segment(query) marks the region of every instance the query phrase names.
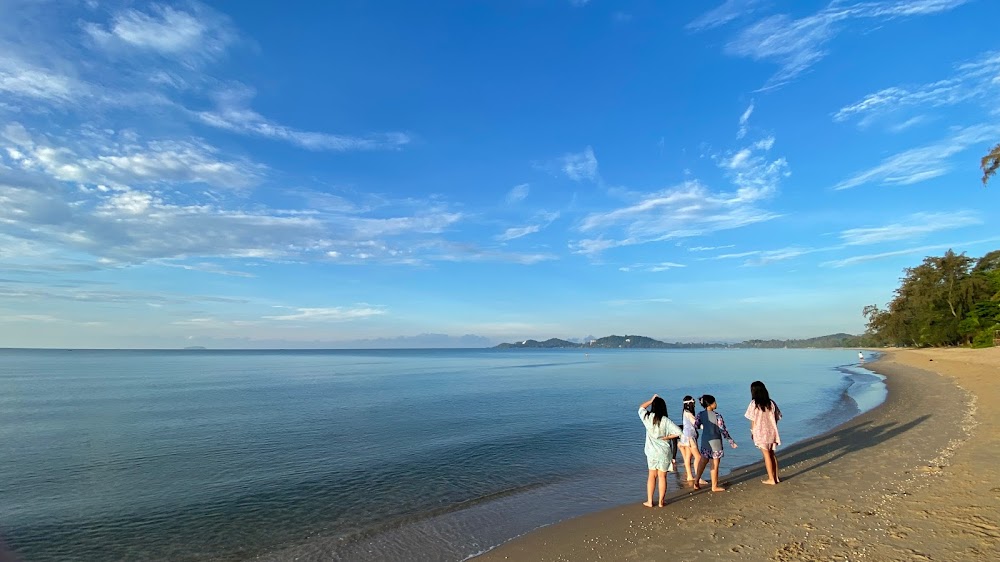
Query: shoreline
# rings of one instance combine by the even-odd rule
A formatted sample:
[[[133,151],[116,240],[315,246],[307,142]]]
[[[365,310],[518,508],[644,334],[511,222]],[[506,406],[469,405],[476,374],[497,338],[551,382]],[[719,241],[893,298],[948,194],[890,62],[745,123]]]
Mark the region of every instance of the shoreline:
[[[888,396],[880,405],[820,435],[783,448],[778,452],[783,483],[773,487],[754,482],[765,475],[761,462],[737,468],[721,479],[730,486],[726,493],[685,490],[670,495],[665,509],[650,509],[638,505],[641,501],[567,520],[527,533],[472,559],[478,561],[507,560],[592,560],[658,558],[666,553],[684,559],[711,557],[769,560],[821,559],[942,560],[1000,557],[1000,479],[995,468],[1000,452],[1000,440],[993,438],[984,460],[978,447],[962,447],[974,434],[995,433],[1000,425],[992,411],[1000,407],[1000,395],[991,383],[1000,373],[1000,348],[987,350],[878,350],[880,357],[865,366],[886,377]],[[976,402],[991,411],[988,424],[977,414]]]

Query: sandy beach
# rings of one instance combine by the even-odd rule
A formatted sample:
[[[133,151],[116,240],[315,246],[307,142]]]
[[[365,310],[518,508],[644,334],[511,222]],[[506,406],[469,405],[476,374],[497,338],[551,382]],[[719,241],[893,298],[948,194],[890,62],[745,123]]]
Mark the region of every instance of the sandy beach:
[[[501,560],[538,561],[699,559],[786,560],[1000,560],[1000,347],[982,350],[947,349],[891,351],[870,367],[887,377],[888,397],[883,405],[815,438],[779,450],[782,484],[768,487],[760,483],[765,474],[762,463],[739,469],[722,479],[729,484],[727,493],[685,490],[671,496],[666,508],[652,509],[641,506],[646,471],[637,466],[635,503],[555,524],[518,538],[475,559],[485,561]],[[733,437],[749,444],[749,435]]]

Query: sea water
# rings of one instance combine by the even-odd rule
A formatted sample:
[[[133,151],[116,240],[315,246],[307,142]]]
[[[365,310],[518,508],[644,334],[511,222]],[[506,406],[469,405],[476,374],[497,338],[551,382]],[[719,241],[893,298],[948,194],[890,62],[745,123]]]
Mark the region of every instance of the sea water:
[[[587,512],[645,499],[644,431],[636,409],[655,392],[666,398],[671,417],[679,422],[683,395],[713,394],[739,449],[727,449],[722,471],[760,460],[744,417],[751,381],[763,380],[785,416],[779,427],[786,445],[823,432],[884,400],[882,379],[860,367],[852,350],[570,350],[190,351],[0,350],[0,536],[27,561],[190,560],[461,560],[538,527]]]

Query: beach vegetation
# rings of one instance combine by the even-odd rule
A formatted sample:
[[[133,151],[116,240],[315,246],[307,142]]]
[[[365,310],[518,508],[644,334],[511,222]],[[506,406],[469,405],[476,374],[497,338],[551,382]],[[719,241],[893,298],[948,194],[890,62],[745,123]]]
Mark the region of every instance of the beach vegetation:
[[[985,186],[989,180],[996,172],[1000,167],[1000,144],[996,144],[988,154],[981,159],[981,166],[983,173],[982,181]]]
[[[884,309],[872,304],[863,308],[862,313],[867,320],[866,335],[875,345],[920,346],[947,346],[962,345],[980,347],[993,346],[994,332],[1000,328],[1000,250],[991,252],[977,259],[949,250],[942,256],[927,256],[920,265],[906,269],[893,298]]]

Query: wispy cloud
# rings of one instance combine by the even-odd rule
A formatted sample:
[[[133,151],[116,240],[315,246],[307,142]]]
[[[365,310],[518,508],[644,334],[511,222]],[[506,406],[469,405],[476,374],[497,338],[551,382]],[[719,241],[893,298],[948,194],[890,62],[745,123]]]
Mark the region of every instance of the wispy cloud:
[[[292,313],[280,315],[264,316],[267,320],[286,321],[333,322],[339,322],[362,319],[386,314],[386,308],[362,303],[351,307],[303,308],[296,308]]]
[[[524,226],[507,228],[506,231],[495,238],[500,241],[507,241],[523,237],[540,231],[546,228],[561,215],[557,212],[552,213],[540,213],[536,218],[537,222]]]
[[[917,125],[924,123],[928,121],[928,117],[924,115],[917,115],[906,120],[889,126],[888,128],[890,132],[899,133],[909,129]]]
[[[126,136],[122,139],[108,138],[96,130],[78,142],[76,147],[58,146],[49,138],[30,134],[21,124],[15,122],[7,125],[0,133],[0,139],[7,141],[5,148],[9,159],[16,165],[27,170],[40,170],[57,180],[91,185],[102,184],[121,187],[162,182],[185,183],[203,183],[213,186],[231,188],[246,187],[257,183],[264,170],[263,166],[244,161],[228,161],[220,159],[215,149],[199,140],[138,142]],[[92,154],[80,155],[76,151],[89,149]]]
[[[228,18],[196,2],[188,3],[190,11],[154,4],[149,12],[130,9],[119,12],[106,24],[89,22],[82,25],[85,31],[100,47],[118,51],[141,50],[172,57],[182,57],[188,60],[199,60],[205,58],[214,58],[222,55],[237,36]]]
[[[746,267],[768,265],[773,263],[787,260],[826,249],[807,248],[794,246],[772,250],[755,250],[743,252],[718,255],[713,258],[723,260],[730,259],[751,258],[744,261],[742,265]]]
[[[213,127],[243,134],[285,141],[309,150],[340,152],[358,150],[398,149],[410,143],[412,139],[409,134],[398,132],[378,133],[362,136],[340,135],[318,132],[302,131],[271,121],[249,108],[249,102],[253,95],[251,89],[239,88],[221,93],[217,95],[217,108],[212,111],[193,112],[195,116],[202,122]]]
[[[621,231],[624,236],[613,238],[600,237],[580,240],[570,247],[578,254],[596,254],[611,248],[701,235],[711,232],[736,228],[777,218],[778,214],[760,209],[738,193],[713,192],[698,182],[691,181],[674,188],[646,195],[635,204],[603,213],[592,213],[583,220],[580,229],[585,232],[604,230]]]
[[[0,92],[23,98],[38,100],[58,104],[70,103],[88,97],[90,90],[89,86],[72,77],[33,65],[16,57],[9,53],[0,54]]]
[[[515,204],[522,201],[527,198],[530,190],[530,184],[524,183],[513,187],[507,194],[505,199],[508,204]]]
[[[723,249],[727,249],[735,247],[735,245],[725,245],[721,246],[701,246],[689,247],[687,251],[697,252],[714,251]]]
[[[635,271],[646,272],[661,272],[679,268],[685,268],[687,265],[674,262],[662,262],[653,264],[641,263],[620,267],[619,270],[625,272],[631,272]]]
[[[711,10],[705,13],[686,25],[686,28],[693,31],[701,31],[711,29],[722,26],[736,19],[750,15],[763,3],[763,0],[725,0],[722,4]]]
[[[911,215],[905,221],[878,227],[872,227],[854,228],[842,231],[839,236],[843,242],[849,246],[874,244],[900,240],[910,240],[931,233],[983,224],[977,213],[969,211],[944,213],[919,213]]]
[[[989,102],[995,100],[1000,88],[1000,81],[996,80],[1000,72],[1000,51],[991,51],[983,54],[975,60],[959,64],[951,77],[938,81],[912,86],[898,86],[890,87],[868,95],[856,102],[842,108],[833,115],[834,121],[844,121],[857,117],[861,126],[867,125],[874,119],[910,108],[933,108],[954,105],[969,101],[978,101]],[[895,126],[896,130],[902,130],[919,122],[920,116],[907,120],[904,124]]]
[[[223,66],[206,64],[220,59],[234,44],[245,42],[227,17],[197,2],[186,2],[181,8],[154,4],[143,10],[131,8],[112,13],[107,20],[81,23],[84,33],[58,37],[41,36],[28,41],[8,42],[0,34],[0,94],[5,94],[0,110],[34,114],[56,109],[86,124],[104,118],[127,127],[130,122],[137,130],[164,129],[177,131],[177,120],[185,120],[242,135],[278,140],[312,151],[396,150],[414,142],[411,133],[395,131],[376,131],[348,134],[303,130],[274,120],[252,109],[253,89],[237,81],[210,74],[208,70],[224,72]],[[55,9],[45,13],[44,22],[19,22],[46,30],[66,24]],[[97,9],[87,12],[91,19],[105,11]],[[214,107],[205,108],[204,99],[215,99]]]
[[[770,159],[767,154],[774,144],[773,138],[765,142],[756,142],[738,151],[715,158],[718,164],[732,184],[737,188],[735,192],[712,191],[700,182],[692,180],[662,191],[641,195],[638,201],[625,207],[587,215],[581,222],[579,228],[582,232],[599,233],[598,237],[579,240],[570,245],[575,253],[594,255],[613,248],[686,237],[698,236],[712,232],[737,228],[774,219],[780,215],[758,208],[759,203],[770,198],[776,193],[781,180],[789,175],[788,166],[784,158]]]
[[[985,239],[947,244],[942,244],[928,245],[892,251],[854,256],[842,259],[829,261],[819,264],[824,267],[840,268],[883,259],[926,252],[936,251],[953,248],[967,248],[973,245],[995,242],[1000,240],[1000,237],[994,237]]]
[[[1000,132],[1000,126],[992,125],[977,125],[954,130],[950,136],[935,143],[907,150],[886,158],[877,166],[858,173],[836,184],[833,188],[840,190],[852,188],[871,183],[883,185],[909,185],[944,175],[950,170],[949,159],[953,156],[979,144],[993,141]]]
[[[592,181],[598,178],[598,163],[592,148],[589,146],[579,153],[570,153],[563,156],[559,162],[561,171],[569,178],[575,181],[589,180]]]
[[[854,19],[865,19],[886,20],[939,13],[953,9],[972,0],[903,0],[849,3],[839,0],[835,0],[820,11],[797,19],[785,14],[767,16],[742,29],[726,47],[726,52],[732,55],[777,63],[779,69],[765,84],[764,89],[777,87],[791,80],[824,58],[828,53],[828,45],[843,29],[845,22]],[[717,17],[713,21],[727,22],[733,18]]]
[[[750,104],[741,116],[739,120],[739,127],[737,135],[738,139],[745,137],[748,131],[748,125],[749,119],[753,112],[755,107],[753,101]]]

